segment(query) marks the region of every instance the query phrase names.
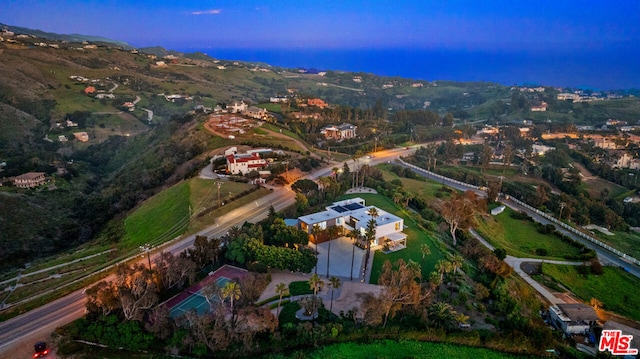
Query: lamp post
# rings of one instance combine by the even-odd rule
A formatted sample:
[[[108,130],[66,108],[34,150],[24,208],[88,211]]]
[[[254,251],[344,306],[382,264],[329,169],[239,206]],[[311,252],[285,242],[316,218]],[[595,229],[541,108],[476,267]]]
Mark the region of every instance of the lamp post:
[[[214,183],[217,185],[218,204],[218,208],[222,207],[221,206],[220,192],[220,188],[222,184],[222,182],[218,181]]]
[[[141,251],[146,252],[147,254],[149,269],[151,272],[150,250],[151,252],[152,246],[149,244],[147,243],[139,247]]]

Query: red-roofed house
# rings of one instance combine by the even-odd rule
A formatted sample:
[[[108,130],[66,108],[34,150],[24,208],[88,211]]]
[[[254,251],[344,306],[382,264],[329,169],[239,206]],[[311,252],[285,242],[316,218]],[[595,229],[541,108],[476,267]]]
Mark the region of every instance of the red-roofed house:
[[[328,104],[324,101],[321,99],[317,98],[307,99],[307,104],[310,106],[315,106],[321,108],[321,109],[324,108],[328,107]]]
[[[226,156],[227,162],[227,172],[233,174],[246,174],[253,170],[258,170],[262,169],[267,165],[267,161],[264,159],[262,159],[258,153],[252,153],[250,154],[230,154]]]
[[[95,87],[91,86],[89,86],[85,88],[84,93],[87,95],[95,93],[96,91]]]

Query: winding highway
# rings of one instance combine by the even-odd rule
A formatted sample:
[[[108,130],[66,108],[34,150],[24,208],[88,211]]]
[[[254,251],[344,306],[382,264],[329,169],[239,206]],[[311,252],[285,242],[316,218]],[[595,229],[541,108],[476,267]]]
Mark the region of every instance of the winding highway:
[[[83,316],[85,311],[86,296],[84,288],[40,307],[0,323],[0,358],[21,358],[33,355],[33,344],[38,341],[47,339],[56,328],[69,323]],[[268,215],[269,207],[273,206],[275,210],[279,211],[295,203],[295,193],[287,186],[276,190],[261,199],[229,212],[217,218],[216,223],[197,233],[171,242],[159,248],[164,251],[169,251],[176,254],[192,246],[196,235],[202,235],[210,237],[219,236],[225,233],[233,226],[238,226],[248,221],[254,223],[264,219]],[[410,148],[401,148],[379,151],[371,158],[360,159],[359,164],[377,165],[412,153],[418,146]],[[313,179],[330,175],[334,167],[342,168],[344,162],[339,163],[335,162],[302,178]],[[151,255],[152,259],[159,255],[158,251]]]

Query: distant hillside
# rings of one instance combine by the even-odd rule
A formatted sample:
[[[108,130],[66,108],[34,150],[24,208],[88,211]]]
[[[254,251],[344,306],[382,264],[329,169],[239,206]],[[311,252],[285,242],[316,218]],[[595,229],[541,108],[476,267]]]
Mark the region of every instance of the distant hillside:
[[[111,39],[105,37],[99,36],[76,34],[60,34],[47,32],[40,30],[4,24],[0,23],[0,29],[4,29],[19,34],[33,35],[39,38],[61,41],[76,42],[99,42],[117,45],[129,50],[134,48],[125,42]]]
[[[159,57],[163,57],[171,55],[179,57],[183,57],[184,55],[183,53],[176,51],[172,50],[168,50],[160,46],[154,46],[152,47],[144,47],[138,48],[139,51],[146,54],[151,54]]]

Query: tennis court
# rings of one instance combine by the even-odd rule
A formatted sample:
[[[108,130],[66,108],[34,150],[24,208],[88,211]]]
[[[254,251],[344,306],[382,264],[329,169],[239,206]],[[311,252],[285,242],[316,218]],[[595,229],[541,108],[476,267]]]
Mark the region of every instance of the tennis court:
[[[199,314],[203,314],[209,312],[210,306],[202,292],[204,286],[201,287],[191,288],[187,292],[188,296],[180,301],[171,308],[170,315],[172,318],[176,318],[193,309]],[[215,281],[217,288],[222,289],[231,279],[221,276],[215,279]],[[211,299],[218,302],[222,300],[217,296]]]

